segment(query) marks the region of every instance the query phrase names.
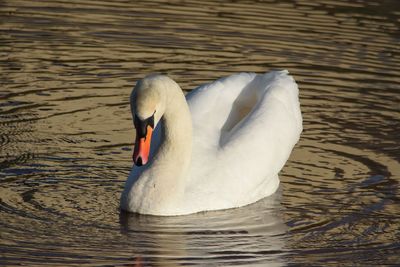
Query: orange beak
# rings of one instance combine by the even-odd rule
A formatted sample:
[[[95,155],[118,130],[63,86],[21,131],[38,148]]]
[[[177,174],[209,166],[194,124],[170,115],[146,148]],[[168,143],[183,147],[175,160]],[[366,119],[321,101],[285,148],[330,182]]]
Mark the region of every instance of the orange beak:
[[[147,125],[147,132],[145,137],[140,137],[137,133],[135,144],[133,156],[133,160],[135,164],[135,165],[140,166],[145,165],[148,161],[149,160],[150,148],[151,141],[153,129],[150,125]]]

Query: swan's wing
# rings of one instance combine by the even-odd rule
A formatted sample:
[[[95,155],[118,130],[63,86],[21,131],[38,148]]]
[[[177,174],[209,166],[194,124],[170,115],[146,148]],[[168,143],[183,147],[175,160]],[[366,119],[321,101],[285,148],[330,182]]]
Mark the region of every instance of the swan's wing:
[[[192,118],[193,126],[194,148],[201,150],[213,150],[217,151],[234,149],[235,144],[247,144],[246,138],[255,134],[263,134],[270,131],[277,133],[275,125],[280,118],[285,121],[292,119],[293,125],[301,131],[302,123],[298,97],[298,89],[297,85],[291,76],[289,76],[287,71],[276,71],[261,75],[257,75],[253,73],[242,73],[233,75],[202,86],[192,91],[186,96],[189,106]],[[240,113],[240,109],[246,106],[246,102],[250,103],[249,113],[242,118]],[[258,143],[260,142],[257,138],[254,142]]]
[[[186,96],[192,118],[194,133],[193,132],[194,147],[205,149],[217,149],[219,145],[219,140],[222,128],[232,108],[232,104],[239,95],[242,90],[257,76],[253,73],[239,73],[228,77],[219,79],[216,81],[199,87],[193,90]]]
[[[268,179],[277,181],[277,174],[288,158],[293,147],[298,140],[302,129],[302,121],[298,96],[298,89],[297,85],[287,71],[275,71],[263,75],[245,74],[234,75],[197,89],[188,100],[194,123],[193,157],[191,173],[192,180],[188,189],[194,197],[217,191],[221,199],[227,203],[236,202],[230,206],[241,205],[247,201],[247,196],[252,194],[251,199],[259,199],[267,194],[264,189],[268,188]],[[246,106],[246,103],[254,103],[246,117],[240,117],[240,106]]]
[[[233,173],[237,172],[242,168],[246,169],[249,176],[253,177],[262,176],[266,177],[277,174],[281,169],[287,160],[302,131],[302,120],[298,95],[298,88],[293,78],[289,76],[287,71],[279,71],[257,76],[257,87],[259,98],[256,104],[248,115],[232,129],[225,146],[219,151],[219,160],[231,165],[230,172]]]

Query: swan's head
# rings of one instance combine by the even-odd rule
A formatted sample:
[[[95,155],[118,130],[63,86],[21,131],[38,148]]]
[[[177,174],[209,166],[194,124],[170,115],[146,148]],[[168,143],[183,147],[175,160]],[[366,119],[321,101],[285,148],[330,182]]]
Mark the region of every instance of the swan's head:
[[[130,100],[132,115],[136,131],[136,141],[133,156],[133,160],[136,165],[139,166],[145,165],[149,159],[151,140],[153,131],[157,125],[165,111],[166,98],[166,94],[165,90],[166,84],[170,78],[160,75],[154,74],[141,79],[143,80],[138,81],[132,92]]]

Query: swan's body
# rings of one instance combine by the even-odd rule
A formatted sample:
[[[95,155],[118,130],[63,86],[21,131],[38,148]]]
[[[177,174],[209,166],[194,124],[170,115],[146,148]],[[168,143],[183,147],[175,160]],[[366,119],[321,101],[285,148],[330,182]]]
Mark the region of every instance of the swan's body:
[[[134,166],[128,178],[121,199],[121,208],[127,211],[155,215],[180,215],[204,211],[240,207],[254,202],[274,193],[279,185],[278,173],[287,160],[302,131],[302,120],[298,96],[298,88],[292,77],[285,71],[278,71],[260,75],[249,73],[240,73],[197,88],[187,95],[186,100],[179,86],[167,76],[157,75],[148,76],[136,85],[131,97],[132,112],[141,121],[154,115],[155,125],[148,164],[142,167]],[[136,159],[141,152],[136,152]]]

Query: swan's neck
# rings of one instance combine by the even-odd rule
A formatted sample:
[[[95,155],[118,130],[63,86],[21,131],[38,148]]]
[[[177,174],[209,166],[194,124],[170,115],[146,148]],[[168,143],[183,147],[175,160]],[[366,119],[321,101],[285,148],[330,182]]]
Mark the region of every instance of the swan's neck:
[[[162,142],[157,152],[147,169],[141,173],[137,180],[132,186],[130,194],[130,209],[137,212],[157,215],[157,213],[165,214],[169,212],[176,214],[176,208],[182,206],[181,200],[183,196],[186,182],[186,175],[191,160],[192,146],[192,125],[190,112],[184,95],[178,85],[177,88],[170,88],[167,98],[165,111],[162,120]]]
[[[185,173],[190,163],[192,148],[192,123],[189,109],[182,91],[180,90],[174,94],[170,94],[165,112],[162,118],[162,142],[153,162],[154,168],[161,171],[156,176],[160,183],[166,182],[170,183],[168,187],[174,187],[174,185],[185,184]],[[179,186],[182,190],[184,188]]]
[[[161,160],[176,166],[185,162],[190,162],[190,157],[192,145],[192,125],[190,113],[186,100],[180,88],[178,92],[172,91],[169,95],[165,112],[162,118],[163,136],[163,142],[158,153]]]

